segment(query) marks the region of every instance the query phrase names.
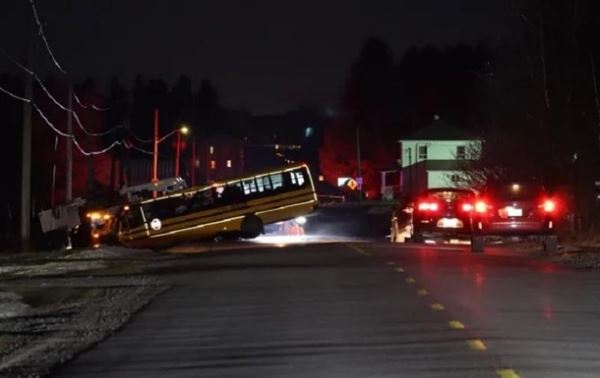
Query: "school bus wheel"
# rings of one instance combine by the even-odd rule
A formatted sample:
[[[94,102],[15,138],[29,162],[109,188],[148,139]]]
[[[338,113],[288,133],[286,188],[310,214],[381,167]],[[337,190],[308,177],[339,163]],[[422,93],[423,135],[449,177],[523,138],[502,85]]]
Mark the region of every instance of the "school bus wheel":
[[[254,214],[248,214],[243,218],[241,225],[241,231],[242,237],[247,238],[255,238],[261,234],[264,230],[262,221],[259,217]]]

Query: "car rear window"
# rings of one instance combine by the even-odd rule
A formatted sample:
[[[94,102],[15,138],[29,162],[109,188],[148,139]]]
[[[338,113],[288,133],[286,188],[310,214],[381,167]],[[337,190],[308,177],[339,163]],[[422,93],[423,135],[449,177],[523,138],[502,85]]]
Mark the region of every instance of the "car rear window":
[[[492,197],[501,200],[528,200],[535,199],[539,197],[544,193],[543,188],[537,185],[527,185],[516,183],[511,184],[503,185],[493,188],[491,188],[488,192]]]
[[[473,192],[466,190],[445,190],[441,191],[431,191],[426,194],[427,197],[439,199],[445,201],[451,200],[450,201],[466,199],[474,196]]]

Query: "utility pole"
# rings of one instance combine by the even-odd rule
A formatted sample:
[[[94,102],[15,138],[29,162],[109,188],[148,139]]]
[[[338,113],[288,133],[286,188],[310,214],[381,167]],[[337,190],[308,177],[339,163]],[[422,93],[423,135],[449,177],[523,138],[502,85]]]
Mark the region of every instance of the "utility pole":
[[[176,154],[174,175],[175,177],[179,177],[180,173],[180,155],[181,149],[180,151],[181,145],[180,147],[181,141],[181,132],[177,131],[176,148]]]
[[[65,204],[67,205],[72,202],[72,156],[72,147],[73,139],[69,136],[66,141],[66,181]],[[68,108],[69,110],[67,116],[67,132],[69,135],[73,135],[72,121],[73,101],[73,88],[72,83],[69,83],[68,94]],[[67,251],[72,249],[72,245],[70,235],[71,230],[67,226],[66,233],[66,239],[67,243],[66,247]]]
[[[72,152],[72,148],[73,140],[69,136],[66,140],[66,183],[65,181],[66,190],[65,200],[66,204],[72,203],[72,173],[73,163],[72,159],[73,155]],[[68,106],[69,112],[67,112],[67,134],[72,135],[73,133],[72,123],[73,99],[73,88],[72,84],[69,84],[68,95]]]
[[[196,185],[196,167],[197,169],[196,162],[196,158],[197,160],[196,153],[196,141],[195,139],[192,143],[192,154],[191,173],[191,185],[194,186]]]
[[[363,189],[362,188],[363,183],[361,169],[361,163],[360,142],[360,130],[358,124],[356,127],[356,142],[357,164],[357,180],[360,180],[358,190],[359,198],[359,202],[362,202]]]
[[[20,231],[21,251],[28,251],[30,247],[31,191],[31,150],[32,128],[32,102],[24,102],[23,111],[22,144],[21,167],[21,187],[20,210]],[[30,27],[27,27],[30,39],[27,50],[27,65],[30,70],[33,70],[34,50],[34,37]],[[24,87],[24,97],[33,101],[33,76],[26,73]]]
[[[159,110],[155,108],[154,113],[154,127],[153,150],[153,163],[152,182],[157,184],[158,178],[158,146],[159,140],[158,142],[159,124]],[[157,192],[153,190],[153,197],[156,198]]]

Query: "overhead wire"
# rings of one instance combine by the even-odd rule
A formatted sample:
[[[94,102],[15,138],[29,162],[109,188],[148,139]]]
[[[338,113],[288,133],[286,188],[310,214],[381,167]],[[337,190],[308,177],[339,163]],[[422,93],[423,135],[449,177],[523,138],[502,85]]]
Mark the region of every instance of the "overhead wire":
[[[87,130],[82,123],[77,113],[73,110],[68,108],[55,98],[36,73],[32,70],[28,68],[21,63],[13,57],[7,51],[0,47],[0,52],[8,58],[14,64],[32,77],[47,96],[53,102],[61,109],[72,114],[77,124],[86,135],[91,136],[98,137],[107,135],[114,132],[123,126],[122,125],[118,125],[110,129],[103,132],[92,132]],[[73,96],[77,99],[76,95]]]
[[[46,115],[33,100],[18,95],[0,86],[0,91],[17,100],[32,104],[32,106],[49,127],[57,134],[67,138],[71,138],[79,151],[85,156],[96,155],[104,153],[119,145],[123,145],[128,149],[133,149],[143,153],[152,154],[152,152],[145,150],[126,141],[125,139],[113,141],[108,147],[97,151],[85,151],[78,142],[73,134],[64,133],[55,126]],[[32,77],[51,101],[61,109],[72,114],[80,129],[88,136],[99,137],[107,135],[123,127],[123,125],[118,125],[104,132],[92,132],[87,130],[82,123],[77,113],[73,110],[68,108],[55,98],[34,71],[28,68],[15,59],[6,51],[0,47],[0,52],[10,60],[17,66]],[[58,61],[45,34],[43,25],[36,6],[34,0],[29,0],[34,18],[38,28],[38,34],[42,39],[47,52],[53,63],[58,70],[64,74],[68,74]],[[73,97],[79,106],[85,109],[92,109],[98,111],[108,111],[112,107],[99,107],[93,104],[85,105],[80,99],[74,91]],[[127,132],[140,143],[149,143],[153,139],[143,139],[139,137],[131,130],[127,128]]]
[[[34,0],[29,0],[33,12],[34,18],[38,27],[38,34],[42,39],[44,43],[46,50],[57,69],[63,73],[67,75],[67,72],[60,64],[57,60],[52,50],[44,32],[44,29],[38,14],[37,9],[35,5]]]
[[[73,96],[79,106],[85,109],[90,109],[90,108],[97,111],[104,112],[108,111],[113,107],[99,107],[94,104],[87,105],[83,104],[75,92],[73,92]]]
[[[93,156],[105,153],[109,151],[117,146],[122,145],[129,149],[131,148],[143,153],[152,154],[152,152],[140,148],[125,140],[114,140],[109,146],[99,150],[91,151],[86,151],[77,140],[74,134],[71,134],[64,132],[56,127],[38,105],[33,100],[18,95],[1,86],[0,87],[0,91],[15,99],[23,102],[30,103],[39,115],[42,120],[57,134],[63,137],[71,139],[78,150],[85,156]]]
[[[45,48],[53,63],[58,69],[58,70],[64,74],[67,74],[67,72],[61,65],[58,61],[52,49],[44,31],[43,25],[39,16],[34,0],[30,0],[33,15],[35,20],[38,27],[38,35],[40,36],[44,43]],[[82,108],[86,109],[90,108],[97,111],[106,111],[110,110],[110,107],[100,107],[93,104],[89,105],[86,105],[81,102],[78,96],[74,93],[73,95],[76,101]]]

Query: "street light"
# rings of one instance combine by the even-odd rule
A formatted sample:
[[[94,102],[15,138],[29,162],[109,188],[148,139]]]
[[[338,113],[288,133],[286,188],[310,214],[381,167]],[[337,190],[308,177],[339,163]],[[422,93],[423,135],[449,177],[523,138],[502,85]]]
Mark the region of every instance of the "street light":
[[[189,133],[189,127],[185,125],[171,131],[164,136],[159,139],[158,133],[159,117],[159,113],[158,109],[155,109],[154,116],[154,136],[153,140],[154,144],[153,153],[153,163],[152,178],[152,182],[156,184],[158,181],[158,144],[171,136],[177,132],[178,137],[177,140],[177,144],[175,176],[179,176],[179,169],[180,147],[180,138],[181,134],[186,135]],[[154,190],[153,195],[154,199],[157,195],[157,192]]]
[[[189,129],[187,126],[183,125],[177,131],[176,129],[177,135],[176,155],[175,170],[175,176],[179,178],[180,164],[180,154],[181,134],[186,135],[189,133]]]

